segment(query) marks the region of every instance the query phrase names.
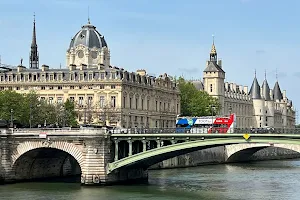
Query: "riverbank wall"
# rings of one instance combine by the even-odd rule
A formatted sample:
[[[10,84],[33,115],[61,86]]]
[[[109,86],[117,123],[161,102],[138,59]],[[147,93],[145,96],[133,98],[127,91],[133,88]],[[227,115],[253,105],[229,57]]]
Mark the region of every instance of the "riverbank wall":
[[[222,146],[218,147],[215,147],[197,151],[183,155],[172,158],[151,166],[150,170],[151,169],[165,169],[170,168],[189,167],[203,165],[215,164],[219,164],[226,163],[226,146]],[[287,159],[300,158],[300,153],[291,150],[273,147],[268,147],[258,151],[251,156],[248,160],[255,161],[270,160],[283,159]]]

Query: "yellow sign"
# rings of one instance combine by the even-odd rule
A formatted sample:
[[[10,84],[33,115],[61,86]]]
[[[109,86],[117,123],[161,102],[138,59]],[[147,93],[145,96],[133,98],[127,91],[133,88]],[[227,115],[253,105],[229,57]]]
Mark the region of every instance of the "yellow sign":
[[[243,135],[244,139],[248,140],[250,137],[250,135],[249,134],[245,134]]]

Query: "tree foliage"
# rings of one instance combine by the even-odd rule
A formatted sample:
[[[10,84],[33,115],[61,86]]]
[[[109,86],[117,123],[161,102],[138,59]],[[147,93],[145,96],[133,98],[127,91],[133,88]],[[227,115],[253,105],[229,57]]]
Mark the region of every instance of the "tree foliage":
[[[206,91],[200,91],[196,89],[194,85],[190,82],[186,81],[181,77],[177,80],[177,83],[180,91],[181,101],[181,115],[186,116],[205,116],[216,115],[220,109],[220,105],[219,100],[215,98],[210,96]]]
[[[8,90],[0,91],[0,119],[10,122],[12,117],[15,125],[19,127],[36,127],[39,125],[43,126],[52,124],[58,126],[77,126],[76,118],[76,114],[74,104],[68,100],[63,104],[48,104],[46,101],[40,100],[37,94],[33,92],[29,92],[28,94],[20,94],[13,91]]]

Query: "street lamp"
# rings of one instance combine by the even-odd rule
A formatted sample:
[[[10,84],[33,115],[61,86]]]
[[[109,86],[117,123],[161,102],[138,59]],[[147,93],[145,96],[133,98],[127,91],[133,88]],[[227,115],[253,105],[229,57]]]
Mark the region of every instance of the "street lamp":
[[[84,125],[86,125],[86,114],[87,108],[88,107],[84,106]]]
[[[10,123],[10,127],[13,128],[13,109],[10,110],[11,116]]]
[[[215,108],[215,106],[211,105],[210,104],[211,112],[212,125],[213,127],[213,112]]]
[[[29,118],[30,129],[32,126],[32,104],[30,104],[30,120]]]

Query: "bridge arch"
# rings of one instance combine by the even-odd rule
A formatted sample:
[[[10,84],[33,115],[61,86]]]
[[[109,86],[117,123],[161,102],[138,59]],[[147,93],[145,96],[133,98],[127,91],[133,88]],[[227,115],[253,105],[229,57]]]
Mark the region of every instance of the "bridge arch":
[[[84,158],[81,150],[76,146],[70,143],[62,141],[55,141],[51,142],[46,140],[47,141],[29,141],[19,144],[16,148],[12,153],[11,161],[12,165],[12,169],[16,180],[24,180],[40,178],[56,177],[72,175],[80,175],[82,171],[84,162]]]
[[[167,159],[195,151],[212,147],[231,145],[236,145],[240,144],[241,148],[236,149],[228,154],[228,158],[232,156],[239,151],[248,150],[252,151],[254,153],[259,150],[268,147],[277,147],[292,150],[300,153],[300,140],[296,139],[283,138],[277,139],[276,138],[272,139],[267,138],[265,139],[257,138],[259,139],[253,138],[249,140],[234,138],[221,138],[217,139],[209,139],[192,141],[170,145],[154,149],[130,156],[114,162],[107,165],[107,172],[108,174],[119,168],[130,168],[141,167],[146,169],[152,165]],[[241,145],[246,145],[244,147]]]

